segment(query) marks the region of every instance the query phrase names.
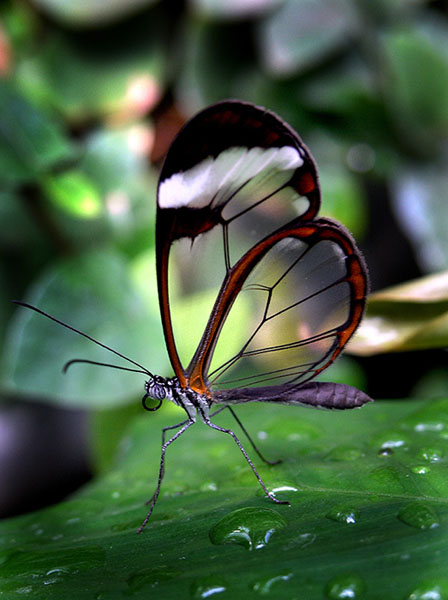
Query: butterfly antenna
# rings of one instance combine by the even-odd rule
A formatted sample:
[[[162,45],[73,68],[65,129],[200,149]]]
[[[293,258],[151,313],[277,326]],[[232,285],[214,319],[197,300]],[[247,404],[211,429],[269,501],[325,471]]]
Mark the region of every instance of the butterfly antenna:
[[[67,361],[62,369],[65,374],[68,369],[72,364],[79,363],[83,363],[106,367],[113,368],[130,372],[134,372],[146,374],[151,376],[151,373],[145,369],[146,370],[140,369],[134,369],[117,365],[95,361],[87,359],[72,359]]]
[[[44,316],[70,330],[82,336],[101,347],[113,353],[121,358],[138,367],[146,374],[153,376],[146,368],[135,361],[127,357],[110,347],[97,340],[85,333],[77,329],[58,319],[36,307],[21,301],[13,300],[12,302],[16,304],[32,310]],[[75,361],[70,361],[65,365],[64,370],[70,366],[70,363]],[[74,359],[78,362],[83,359]]]

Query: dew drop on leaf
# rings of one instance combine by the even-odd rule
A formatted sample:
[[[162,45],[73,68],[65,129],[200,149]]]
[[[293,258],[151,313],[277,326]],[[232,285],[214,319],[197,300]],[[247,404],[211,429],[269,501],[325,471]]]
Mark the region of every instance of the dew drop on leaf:
[[[372,470],[368,475],[369,484],[373,486],[375,491],[391,493],[400,493],[404,491],[399,472],[393,466],[384,466]]]
[[[332,461],[354,461],[359,459],[365,456],[365,452],[361,449],[355,446],[344,445],[340,445],[332,449],[325,458],[325,460]]]
[[[420,433],[439,433],[448,429],[448,400],[444,398],[440,400],[432,402],[416,413],[409,416],[403,421],[403,425],[407,428]]]
[[[209,535],[211,542],[218,545],[231,543],[241,545],[249,550],[260,549],[266,546],[274,532],[287,526],[287,522],[281,514],[269,508],[261,508],[249,507],[236,510],[226,515],[215,525],[210,530]]]
[[[359,576],[355,574],[341,574],[328,582],[325,590],[326,596],[331,600],[357,600],[363,598],[365,587],[363,579]]]
[[[406,598],[406,600],[448,600],[448,580],[441,581],[427,581],[423,582],[410,593]]]
[[[425,460],[432,463],[439,462],[443,457],[443,453],[440,448],[430,447],[425,447],[420,450],[417,456],[420,460]]]
[[[404,523],[410,526],[421,529],[432,529],[440,525],[439,519],[435,511],[428,505],[422,502],[416,501],[417,502],[412,502],[406,505],[399,511],[398,518]]]
[[[298,492],[299,490],[297,486],[290,482],[282,481],[284,482],[274,482],[270,487],[269,485],[269,490],[275,497],[278,493],[289,492]]]
[[[418,465],[411,468],[412,472],[416,474],[426,474],[430,472],[431,470],[429,466],[423,465]]]
[[[359,518],[359,511],[352,507],[338,506],[334,506],[326,515],[326,517],[334,521],[341,523],[351,524],[355,524]]]
[[[66,568],[54,568],[49,570],[45,574],[44,582],[43,580],[44,585],[52,585],[56,583],[61,583],[65,579],[67,575],[70,575],[70,571]]]
[[[202,577],[194,581],[190,589],[191,597],[195,599],[200,599],[209,598],[216,595],[226,591],[227,587],[227,583],[223,578],[214,576],[208,576]]]
[[[396,450],[400,449],[404,450],[408,449],[411,443],[411,440],[408,435],[401,431],[389,430],[391,431],[384,431],[372,437],[370,441],[370,445],[375,448],[378,448],[378,451],[390,450],[391,449]]]
[[[289,580],[293,577],[293,573],[289,572],[285,572],[285,573],[273,576],[269,576],[262,578],[255,582],[252,586],[252,590],[263,596],[270,595],[276,592],[277,587],[280,587],[281,583]]]
[[[177,577],[180,575],[180,571],[172,569],[165,565],[162,565],[157,567],[151,567],[132,573],[127,579],[128,588],[127,593],[131,595],[145,588],[151,588],[156,586],[161,582],[168,581]]]
[[[309,546],[314,543],[317,537],[316,533],[300,533],[298,537],[291,540],[286,543],[282,548],[285,552],[289,552],[297,548],[304,548]]]

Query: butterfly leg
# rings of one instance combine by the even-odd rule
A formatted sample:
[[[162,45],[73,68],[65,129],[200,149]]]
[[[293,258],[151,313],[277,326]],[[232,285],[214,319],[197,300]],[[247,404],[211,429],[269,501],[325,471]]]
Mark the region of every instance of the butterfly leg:
[[[241,443],[235,433],[230,429],[223,428],[212,423],[209,418],[201,410],[201,415],[205,424],[214,429],[231,435],[245,458],[248,463],[261,486],[264,491],[269,498],[276,503],[281,504],[291,504],[287,501],[281,501],[277,499],[274,495],[269,492],[266,486],[258,472],[255,466],[249,457]]]
[[[233,409],[227,405],[225,408],[229,410],[236,421],[247,438],[254,450],[263,462],[270,465],[276,465],[281,463],[282,461],[281,459],[274,461],[269,460],[264,457],[247,431]]]
[[[162,447],[164,446],[166,437],[166,432],[171,430],[176,429],[185,425],[190,421],[188,419],[181,422],[171,426],[166,427],[162,429]],[[154,497],[154,493],[153,495],[150,499],[145,502],[145,505],[150,505]],[[161,482],[163,479],[165,470],[163,464],[163,467],[161,475]]]
[[[165,456],[166,451],[170,444],[174,442],[179,437],[195,422],[192,418],[188,420],[163,429],[162,436],[162,443],[160,465],[157,486],[154,494],[147,504],[150,504],[150,508],[144,520],[141,525],[137,530],[137,533],[141,533],[149,520],[153,511],[160,492],[164,472]],[[169,440],[165,442],[165,434],[167,430],[178,428],[176,427],[181,427]]]
[[[222,412],[223,410],[228,409],[240,427],[243,432],[246,436],[252,447],[262,461],[270,465],[276,465],[281,463],[283,461],[280,459],[275,461],[271,461],[267,459],[263,456],[261,452],[238,417],[233,409],[227,404],[211,414],[210,417],[213,417]]]

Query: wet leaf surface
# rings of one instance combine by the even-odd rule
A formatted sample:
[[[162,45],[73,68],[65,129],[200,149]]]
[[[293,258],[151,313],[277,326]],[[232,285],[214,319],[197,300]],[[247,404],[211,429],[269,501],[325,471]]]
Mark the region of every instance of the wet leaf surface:
[[[115,466],[70,500],[45,510],[3,522],[0,527],[1,548],[0,595],[4,597],[101,599],[130,598],[205,598],[214,595],[223,598],[255,598],[262,596],[277,598],[424,598],[426,592],[445,594],[446,582],[442,577],[448,556],[447,525],[448,510],[448,401],[382,401],[353,412],[336,413],[286,407],[244,406],[238,413],[267,456],[284,460],[273,468],[256,463],[269,488],[281,499],[290,500],[291,507],[272,504],[258,490],[258,484],[231,439],[198,424],[170,448],[162,493],[152,518],[141,536],[135,533],[145,514],[143,502],[152,492],[158,467],[160,428],[183,418],[174,407],[137,418],[122,442]],[[230,416],[221,415],[220,424],[231,425]]]

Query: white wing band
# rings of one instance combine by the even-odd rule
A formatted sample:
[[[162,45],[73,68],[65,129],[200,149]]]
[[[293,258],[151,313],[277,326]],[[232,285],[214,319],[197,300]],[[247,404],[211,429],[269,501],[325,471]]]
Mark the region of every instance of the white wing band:
[[[284,183],[286,183],[294,170],[303,165],[303,159],[298,150],[290,145],[277,148],[263,149],[259,147],[254,147],[249,149],[242,147],[232,147],[222,152],[215,158],[209,157],[185,172],[176,173],[161,183],[159,188],[158,199],[159,207],[163,209],[184,207],[201,208],[207,206],[213,202],[214,206],[224,203],[240,187],[263,171],[277,175],[284,172]]]

